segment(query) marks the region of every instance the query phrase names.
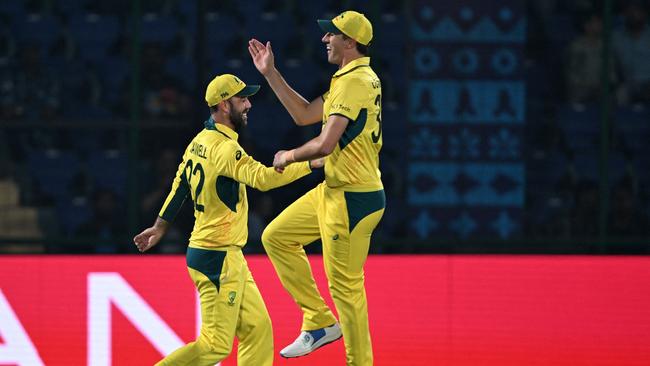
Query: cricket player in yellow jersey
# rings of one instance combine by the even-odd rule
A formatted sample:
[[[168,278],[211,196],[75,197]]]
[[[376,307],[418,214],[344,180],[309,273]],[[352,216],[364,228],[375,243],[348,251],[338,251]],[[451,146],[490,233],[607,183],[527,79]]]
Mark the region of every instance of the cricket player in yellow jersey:
[[[260,86],[246,84],[233,75],[225,74],[214,78],[208,85],[205,98],[211,113],[203,130],[196,135],[185,150],[170,192],[154,224],[135,237],[133,241],[142,253],[159,242],[188,195],[193,202],[195,221],[186,256],[188,272],[200,294],[202,325],[198,339],[178,349],[160,361],[157,365],[213,365],[230,355],[234,337],[238,338],[238,365],[273,365],[273,338],[270,318],[262,298],[241,251],[247,240],[248,205],[245,185],[264,191],[287,184],[309,173],[311,163],[306,162],[288,167],[281,173],[256,161],[244,151],[237,141],[239,132],[247,123],[247,113],[251,107],[248,97],[256,93]],[[323,162],[313,161],[318,168]]]
[[[309,103],[288,85],[274,65],[274,57],[270,42],[264,44],[254,39],[249,41],[249,51],[258,70],[263,74],[275,93],[298,125],[307,125],[323,121],[320,135],[294,150],[277,152],[273,165],[279,169],[291,167],[296,162],[325,157],[325,181],[293,203],[268,225],[263,234],[263,244],[284,286],[303,310],[302,332],[294,342],[281,350],[280,354],[285,357],[303,356],[343,336],[348,365],[372,365],[373,357],[369,328],[363,266],[367,258],[371,234],[382,217],[385,206],[385,197],[380,176],[378,155],[382,145],[381,120],[381,87],[379,79],[370,66],[370,59],[367,55],[368,46],[372,39],[372,25],[365,16],[355,11],[346,11],[331,20],[317,21],[326,34],[322,38],[329,62],[340,67],[332,77],[329,91]],[[303,246],[321,238],[324,264],[330,291],[340,318],[340,325],[318,292]]]

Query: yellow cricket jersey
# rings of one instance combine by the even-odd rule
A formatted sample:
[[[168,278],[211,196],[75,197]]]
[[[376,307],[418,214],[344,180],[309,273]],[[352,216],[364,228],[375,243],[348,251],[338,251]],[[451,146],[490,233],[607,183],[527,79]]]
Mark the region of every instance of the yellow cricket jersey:
[[[205,124],[205,129],[195,136],[186,149],[172,185],[172,189],[165,201],[158,215],[165,220],[171,222],[186,199],[190,194],[194,207],[195,224],[190,238],[190,246],[205,248],[216,248],[235,245],[241,247],[246,244],[248,233],[248,209],[246,185],[264,191],[287,184],[311,172],[308,162],[290,165],[282,173],[278,173],[271,167],[267,167],[247,155],[237,141],[238,135],[235,131],[221,124],[217,124],[210,118]]]
[[[382,146],[381,111],[381,87],[380,80],[369,65],[370,57],[361,57],[351,62],[336,72],[332,77],[329,91],[323,95],[323,124],[327,124],[327,118],[332,115],[342,115],[350,120],[335,150],[327,157],[325,165],[325,181],[330,188],[341,188],[347,191],[359,192],[372,191],[383,189],[379,167],[379,152]]]

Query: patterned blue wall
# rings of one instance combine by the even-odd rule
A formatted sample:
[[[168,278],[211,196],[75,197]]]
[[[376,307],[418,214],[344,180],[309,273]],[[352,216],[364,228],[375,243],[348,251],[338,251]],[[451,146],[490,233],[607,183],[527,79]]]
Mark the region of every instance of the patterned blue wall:
[[[522,136],[525,119],[525,86],[521,62],[525,38],[526,19],[522,1],[510,0],[497,1],[483,0],[453,1],[452,0],[413,2],[409,34],[413,48],[409,93],[409,153],[407,202],[410,214],[411,229],[421,238],[442,237],[456,237],[511,238],[520,231],[523,211],[525,178],[522,151]]]

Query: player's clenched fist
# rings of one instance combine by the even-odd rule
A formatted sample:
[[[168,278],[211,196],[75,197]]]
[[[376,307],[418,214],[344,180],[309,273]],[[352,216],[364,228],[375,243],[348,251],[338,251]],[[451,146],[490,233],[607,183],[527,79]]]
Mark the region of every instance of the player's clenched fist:
[[[283,171],[285,167],[294,162],[295,162],[294,154],[294,150],[284,151],[286,150],[280,150],[275,154],[273,164],[274,168],[279,172]]]

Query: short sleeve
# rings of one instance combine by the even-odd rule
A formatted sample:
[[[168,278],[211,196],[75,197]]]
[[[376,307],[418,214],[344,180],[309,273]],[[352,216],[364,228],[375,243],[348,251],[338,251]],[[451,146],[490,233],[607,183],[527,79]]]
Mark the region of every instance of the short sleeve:
[[[348,118],[352,121],[356,120],[368,96],[368,91],[361,79],[353,77],[348,77],[338,81],[330,91],[328,96],[330,105],[329,116],[334,114],[344,116]]]

